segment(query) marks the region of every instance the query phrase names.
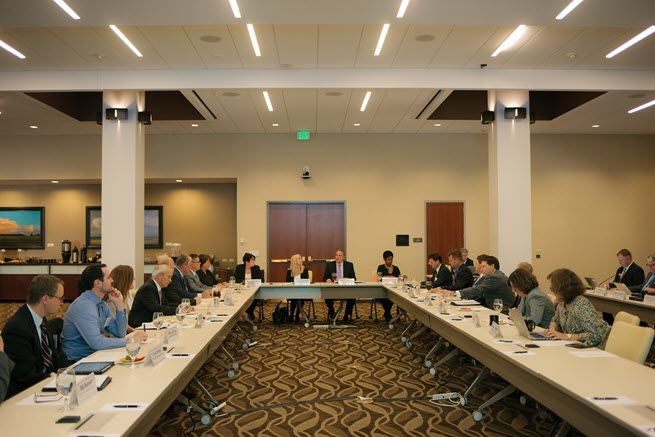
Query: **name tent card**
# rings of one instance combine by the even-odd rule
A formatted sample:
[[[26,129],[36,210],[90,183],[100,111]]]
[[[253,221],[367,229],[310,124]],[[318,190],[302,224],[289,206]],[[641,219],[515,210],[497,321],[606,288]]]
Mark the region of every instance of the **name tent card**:
[[[307,278],[304,279],[302,278],[298,279],[294,279],[294,285],[310,285],[310,280]]]
[[[481,326],[480,321],[479,315],[477,313],[473,313],[472,317],[472,321],[475,327],[479,327]]]
[[[248,288],[255,288],[261,286],[262,281],[260,280],[262,279],[248,279],[246,280],[245,281],[245,287]]]
[[[341,285],[355,285],[355,280],[352,278],[343,278],[338,280],[338,284]]]
[[[593,294],[601,296],[605,296],[607,291],[605,288],[601,287],[596,287]]]
[[[168,342],[171,342],[179,338],[179,334],[178,325],[172,324],[166,328],[165,334]]]
[[[645,295],[644,298],[643,303],[650,305],[655,305],[655,295]]]
[[[612,291],[609,293],[609,297],[616,299],[623,300],[625,300],[626,296],[626,295],[623,291],[619,290],[615,290],[617,291]]]
[[[148,353],[148,361],[154,366],[156,366],[164,360],[166,359],[166,354],[163,350],[160,344],[155,347]]]
[[[394,277],[384,276],[386,277],[382,277],[382,279],[381,284],[384,285],[392,287],[396,287],[398,284],[398,278]]]
[[[75,389],[75,395],[77,400],[77,404],[80,405],[97,393],[96,379],[94,374],[90,374],[82,377],[76,380]]]
[[[490,333],[493,338],[502,338],[502,335],[500,327],[495,321],[494,324],[493,322],[490,329]]]

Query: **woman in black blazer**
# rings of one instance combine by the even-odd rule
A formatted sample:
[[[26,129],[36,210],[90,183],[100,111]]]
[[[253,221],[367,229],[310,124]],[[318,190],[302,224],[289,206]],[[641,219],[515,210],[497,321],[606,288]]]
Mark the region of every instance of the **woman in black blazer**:
[[[295,278],[304,279],[309,279],[309,271],[303,264],[302,256],[299,254],[294,254],[290,260],[290,267],[287,271],[286,276],[286,282],[294,282]],[[298,322],[299,320],[299,315],[304,302],[302,299],[289,299],[290,305],[290,312],[289,316],[291,321]]]
[[[257,279],[264,280],[261,270],[257,264],[256,266],[256,256],[250,253],[245,253],[242,259],[244,264],[237,265],[235,269],[235,279],[237,283],[244,283],[246,279]],[[248,316],[252,321],[254,318],[254,310],[260,302],[260,300],[256,298],[246,311]]]
[[[390,250],[386,250],[383,254],[383,258],[385,263],[378,266],[377,271],[378,275],[382,277],[387,276],[400,277],[400,271],[398,267],[393,264],[393,259],[394,255]],[[393,304],[390,300],[385,298],[377,299],[380,302],[384,309],[384,317],[387,322],[391,320],[391,311]]]
[[[200,265],[200,269],[196,272],[202,284],[207,286],[212,287],[217,284],[214,274],[210,269],[212,262],[211,258],[207,255],[201,254],[199,257]]]

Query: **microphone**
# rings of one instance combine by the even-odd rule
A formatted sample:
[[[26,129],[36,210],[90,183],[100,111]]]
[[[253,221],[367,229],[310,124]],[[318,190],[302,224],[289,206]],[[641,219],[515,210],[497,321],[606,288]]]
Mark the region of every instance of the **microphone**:
[[[597,284],[597,287],[599,287],[610,279],[614,277],[615,275],[616,274],[612,274],[606,278],[601,282]],[[614,287],[609,287],[612,288],[616,288]]]

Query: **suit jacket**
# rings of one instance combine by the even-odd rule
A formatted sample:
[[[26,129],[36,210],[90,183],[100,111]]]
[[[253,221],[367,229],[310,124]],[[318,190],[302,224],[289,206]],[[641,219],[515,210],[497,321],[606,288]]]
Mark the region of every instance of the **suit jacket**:
[[[4,400],[7,394],[10,382],[10,375],[14,367],[14,363],[10,360],[6,353],[0,351],[0,403]]]
[[[451,272],[446,265],[441,264],[436,275],[433,271],[432,282],[432,287],[436,288],[439,287],[445,288],[443,287],[453,286],[453,276]]]
[[[294,278],[291,274],[291,269],[287,269],[286,277],[285,282],[294,282]],[[309,279],[309,273],[307,267],[304,267],[304,268],[300,276],[302,280],[303,279]]]
[[[474,263],[472,259],[471,258],[467,258],[466,262],[465,263],[466,266],[473,267],[474,265]]]
[[[515,296],[508,284],[508,280],[503,272],[498,270],[489,275],[485,275],[484,280],[479,281],[477,285],[459,290],[462,299],[471,299],[479,301],[483,305],[489,308],[493,309],[493,301],[499,298],[503,300],[503,311],[507,312],[510,307],[514,304]],[[468,270],[468,266],[463,268]]]
[[[650,284],[648,284],[651,279],[651,277],[655,275],[654,273],[649,272],[642,284],[631,286],[629,288],[632,293],[641,295],[643,298],[643,295],[642,291],[646,285],[650,285],[648,286],[655,289],[655,280]]]
[[[336,261],[326,262],[325,273],[324,271],[323,282],[325,282],[329,279],[332,279],[332,274],[337,272]],[[343,278],[351,278],[356,279],[353,263],[347,261],[343,261]]]
[[[204,285],[201,281],[198,275],[191,272],[184,277],[187,284],[189,291],[197,293],[202,293],[207,290],[212,288]]]
[[[209,269],[206,273],[201,269],[200,269],[195,273],[197,273],[199,280],[200,278],[201,283],[209,287],[216,285],[217,281],[215,280],[214,273],[210,270]]]
[[[555,306],[549,296],[538,287],[528,292],[527,296],[521,299],[518,308],[525,320],[531,320],[538,326],[545,328],[549,328],[550,324],[555,312]]]
[[[11,375],[11,379],[8,391],[8,396],[12,396],[48,377],[49,373],[44,372],[44,365],[41,350],[41,346],[34,320],[27,305],[22,305],[9,320],[2,331],[2,335],[5,345],[5,351],[9,358],[16,364]],[[47,336],[51,351],[55,370],[64,367],[69,363],[66,355],[53,347],[54,343],[52,333],[49,332]]]
[[[449,286],[442,286],[442,288],[450,290],[461,290],[472,286],[474,282],[473,275],[471,271],[467,266],[462,263],[458,269],[454,269],[452,273],[453,275],[453,284]]]
[[[237,283],[241,283],[245,282],[245,264],[240,264],[236,266],[234,275]],[[251,268],[251,279],[260,279],[264,281],[263,275],[259,266],[257,264]]]
[[[192,305],[196,305],[196,301],[197,293],[192,292],[188,287],[186,281],[177,268],[174,268],[172,280],[168,286],[163,291],[164,305],[177,307],[184,298],[190,299]]]
[[[620,282],[624,284],[629,287],[639,285],[644,283],[644,272],[642,268],[635,263],[632,263],[629,267],[627,271],[623,276],[623,278],[620,277],[623,270],[623,266],[618,268],[615,275],[614,282]]]
[[[137,328],[146,322],[152,322],[152,317],[154,312],[161,312],[165,315],[175,315],[177,306],[165,305],[160,300],[159,294],[155,283],[153,279],[149,279],[137,290],[131,310],[129,314],[128,323],[131,327]]]

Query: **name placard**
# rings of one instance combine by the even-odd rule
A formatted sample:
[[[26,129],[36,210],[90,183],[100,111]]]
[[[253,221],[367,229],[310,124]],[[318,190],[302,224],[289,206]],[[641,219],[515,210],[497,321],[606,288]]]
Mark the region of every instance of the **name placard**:
[[[165,333],[166,331],[167,342],[171,342],[175,340],[179,337],[179,334],[178,325],[174,324],[171,324],[171,325],[167,327]]]
[[[381,284],[384,285],[388,286],[395,287],[398,285],[398,278],[394,277],[382,277]]]
[[[355,285],[355,280],[352,278],[343,278],[338,280],[338,284],[341,285]]]
[[[90,374],[82,377],[76,380],[75,389],[77,404],[80,405],[97,393],[97,389],[96,382],[94,374]]]
[[[294,285],[310,285],[310,279],[306,278],[295,279],[294,277]]]
[[[603,296],[605,296],[607,291],[605,288],[601,287],[596,287],[593,293],[596,295]]]
[[[619,290],[615,290],[617,291],[611,291],[608,296],[612,298],[621,300],[625,300],[626,296],[626,295],[623,291]]]
[[[164,360],[166,359],[166,355],[161,346],[162,345],[158,345],[152,349],[148,354],[148,361],[154,366],[156,366]]]
[[[644,297],[643,303],[650,305],[655,305],[655,295],[650,295],[646,294]]]
[[[493,338],[502,338],[502,335],[500,327],[496,322],[493,322],[490,329],[490,333]]]
[[[245,287],[248,288],[253,288],[261,286],[262,281],[260,280],[262,279],[246,279],[245,282]]]

